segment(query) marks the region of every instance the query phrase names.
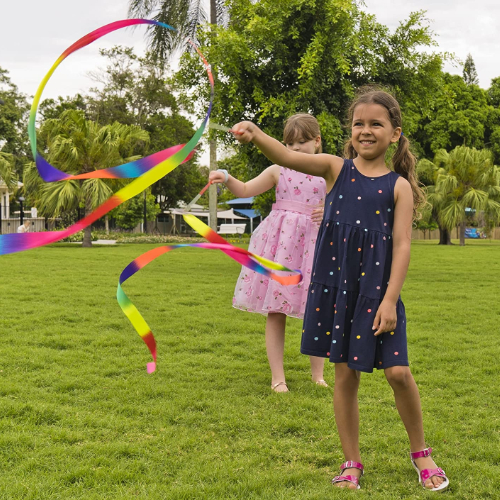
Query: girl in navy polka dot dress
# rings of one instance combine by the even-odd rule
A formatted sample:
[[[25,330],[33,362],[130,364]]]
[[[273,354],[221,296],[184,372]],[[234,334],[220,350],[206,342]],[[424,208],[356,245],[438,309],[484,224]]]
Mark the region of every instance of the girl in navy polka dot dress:
[[[409,141],[402,133],[402,119],[399,104],[389,93],[369,88],[361,92],[350,108],[351,138],[346,147],[346,159],[324,154],[307,156],[291,151],[249,122],[243,122],[233,127],[234,136],[242,143],[253,142],[273,162],[311,175],[324,177],[327,187],[324,217],[318,235],[313,272],[305,314],[301,352],[308,355],[328,357],[335,365],[334,409],[336,422],[345,459],[340,474],[333,479],[334,486],[359,489],[359,480],[363,473],[359,445],[358,391],[361,372],[372,372],[373,368],[382,369],[394,393],[396,405],[409,437],[411,461],[424,488],[433,491],[444,490],[449,483],[444,471],[436,466],[425,443],[419,392],[408,365],[405,310],[400,295],[409,264],[412,222],[418,208],[424,201],[415,173],[415,158],[409,150]],[[392,170],[387,167],[385,160],[387,150],[393,143],[399,143],[392,159]]]

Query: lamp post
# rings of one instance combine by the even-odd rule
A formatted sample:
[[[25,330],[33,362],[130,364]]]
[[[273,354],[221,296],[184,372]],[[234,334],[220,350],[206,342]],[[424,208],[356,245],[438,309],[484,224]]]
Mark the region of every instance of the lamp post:
[[[143,232],[146,233],[147,233],[147,201],[146,190],[144,191],[143,210],[143,222],[144,220],[143,228]]]
[[[20,203],[20,225],[23,225],[24,212],[23,211],[23,203],[25,200],[25,198],[21,196],[21,197],[18,198],[18,200]]]

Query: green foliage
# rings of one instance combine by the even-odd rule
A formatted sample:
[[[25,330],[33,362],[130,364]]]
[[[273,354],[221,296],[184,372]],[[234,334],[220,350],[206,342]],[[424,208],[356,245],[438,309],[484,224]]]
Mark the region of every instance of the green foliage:
[[[423,47],[432,47],[435,43],[423,12],[414,13],[393,33],[360,10],[356,2],[341,0],[298,0],[288,1],[264,0],[257,2],[246,0],[231,0],[228,4],[230,16],[228,26],[216,28],[217,36],[211,38],[211,32],[203,31],[199,34],[203,52],[216,70],[216,90],[213,116],[215,121],[229,126],[243,119],[249,119],[258,123],[264,131],[277,138],[281,138],[285,118],[297,112],[310,112],[318,118],[323,134],[323,150],[328,153],[341,154],[347,133],[343,127],[347,108],[357,87],[368,83],[377,82],[391,87],[401,101],[405,112],[405,130],[410,134],[417,129],[425,111],[429,108],[430,97],[440,78],[442,56],[424,51]],[[186,54],[182,59],[178,78],[183,86],[200,97],[201,110],[208,100],[208,87],[199,62],[194,55]],[[247,166],[243,181],[258,174],[270,163],[257,149],[250,145],[240,147],[237,154]],[[228,146],[232,139],[228,134],[217,133],[222,141]]]
[[[426,145],[426,153],[429,157],[440,149],[453,149],[458,146],[464,146],[478,148],[484,147],[485,130],[491,107],[488,103],[487,92],[475,85],[467,85],[461,77],[456,75],[445,74],[443,78],[443,85],[437,88],[432,110],[428,122],[423,129],[427,138],[425,141]]]
[[[114,218],[118,227],[129,230],[134,228],[140,223],[144,221],[144,194],[140,194],[125,202],[111,212],[110,216]],[[160,207],[155,201],[155,196],[151,194],[147,194],[146,199],[146,218],[149,222],[155,220],[156,216],[160,211]]]
[[[466,85],[479,85],[479,80],[477,72],[474,61],[471,54],[469,53],[464,64],[463,73],[463,79]]]
[[[4,154],[0,160],[2,170],[8,168],[11,176],[21,178],[22,174],[24,162],[31,156],[29,149],[26,131],[27,125],[29,106],[25,95],[19,92],[17,86],[13,83],[8,75],[8,71],[0,67],[0,98],[5,102],[0,107],[0,152]],[[8,175],[6,170],[4,170],[4,175]]]
[[[103,126],[86,119],[82,111],[67,108],[60,117],[46,120],[42,125],[40,134],[47,147],[47,161],[64,172],[75,174],[80,174],[114,166],[140,158],[132,153],[148,142],[148,134],[137,126],[115,123]],[[39,207],[40,215],[51,217],[76,209],[82,204],[86,215],[112,195],[111,181],[100,179],[72,180],[61,182],[45,183],[41,181],[35,165],[31,163],[26,170],[24,178],[27,193],[32,205]],[[84,245],[91,245],[90,226],[85,229]]]
[[[458,225],[462,225],[462,232],[461,239],[463,244],[466,215],[465,208],[471,208],[479,212],[483,212],[486,218],[497,223],[500,221],[500,168],[494,165],[490,151],[460,146],[448,153],[444,150],[438,151],[433,163],[426,160],[419,161],[418,170],[427,182],[428,201],[432,206],[433,214],[437,219],[441,226],[450,230]]]
[[[182,109],[174,94],[174,86],[168,77],[169,65],[149,52],[143,57],[137,56],[131,48],[116,46],[109,50],[101,49],[101,55],[107,59],[106,70],[92,74],[96,80],[105,85],[100,89],[93,89],[91,96],[87,97],[87,113],[90,118],[102,124],[120,123],[139,127],[149,133],[149,142],[134,152],[146,156],[178,144],[186,143],[194,133],[193,124],[180,113]],[[152,192],[160,201],[161,209],[175,207],[180,200],[187,202],[206,184],[206,179],[199,170],[194,160],[180,166],[165,178],[153,185]]]

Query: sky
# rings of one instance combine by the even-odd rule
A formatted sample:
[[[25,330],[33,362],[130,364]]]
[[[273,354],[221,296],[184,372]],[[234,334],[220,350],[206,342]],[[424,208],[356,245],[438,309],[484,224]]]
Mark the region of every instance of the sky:
[[[72,0],[26,0],[20,4],[5,1],[0,8],[0,67],[8,70],[12,82],[25,94],[33,96],[44,76],[61,53],[80,37],[105,24],[127,17],[128,0],[86,0],[79,2]],[[478,73],[480,87],[489,88],[492,78],[500,76],[500,37],[498,33],[498,24],[500,17],[500,2],[495,0],[415,0],[365,0],[365,9],[393,31],[413,11],[426,9],[438,46],[437,51],[452,52],[463,61],[471,52]],[[134,29],[123,29],[102,38],[67,58],[58,68],[45,88],[42,98],[62,96],[72,96],[79,92],[85,92],[95,84],[88,76],[89,72],[104,67],[104,60],[99,54],[99,49],[119,44],[133,46],[137,53],[143,53],[145,48],[145,26]],[[444,70],[454,74],[462,74],[462,68],[446,63]]]

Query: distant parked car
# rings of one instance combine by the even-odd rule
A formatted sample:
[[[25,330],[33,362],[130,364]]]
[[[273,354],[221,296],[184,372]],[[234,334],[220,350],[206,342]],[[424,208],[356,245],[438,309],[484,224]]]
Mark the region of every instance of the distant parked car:
[[[466,228],[465,231],[465,238],[477,239],[481,238],[481,235],[477,228]]]

